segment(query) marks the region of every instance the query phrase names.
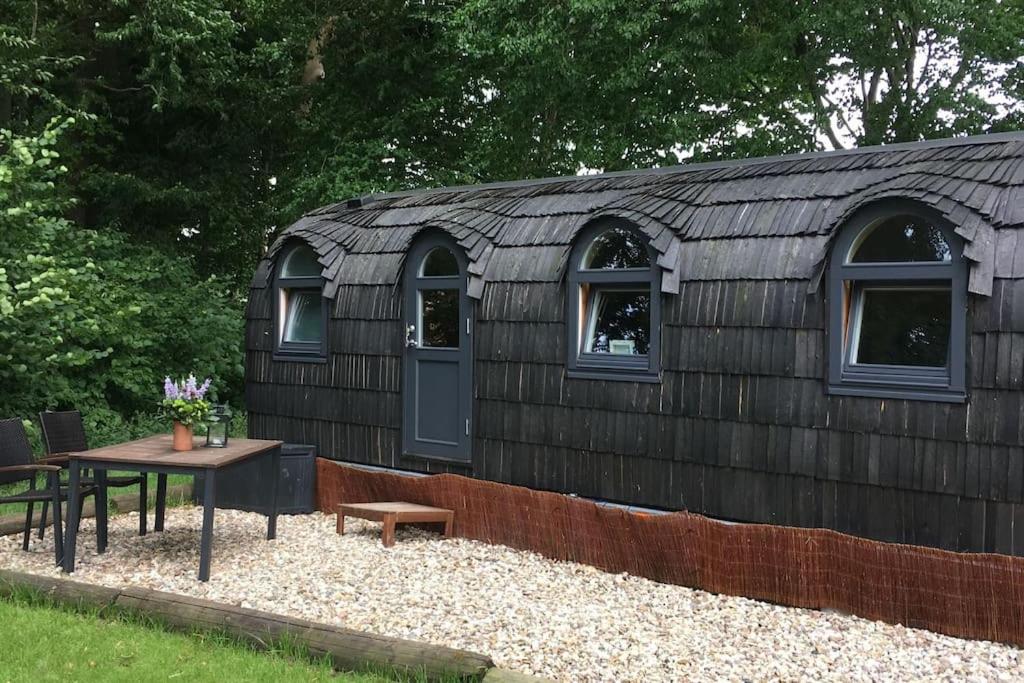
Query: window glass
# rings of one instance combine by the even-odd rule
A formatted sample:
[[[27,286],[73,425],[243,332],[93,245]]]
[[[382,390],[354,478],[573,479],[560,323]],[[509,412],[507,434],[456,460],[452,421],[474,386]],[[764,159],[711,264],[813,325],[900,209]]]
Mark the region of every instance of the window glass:
[[[456,276],[460,273],[457,261],[454,255],[451,251],[443,247],[435,247],[427,254],[422,263],[420,277]]]
[[[286,290],[285,317],[285,325],[283,337],[284,342],[316,343],[320,342],[322,337],[321,312],[321,293],[317,290]]]
[[[946,367],[950,340],[951,292],[947,289],[898,289],[864,288],[861,297],[860,325],[856,358],[857,363],[867,364],[942,367]]]
[[[610,269],[647,268],[649,264],[648,252],[645,241],[630,231],[622,229],[613,229],[604,232],[594,239],[582,260],[582,268],[587,269]]]
[[[420,342],[423,347],[458,348],[460,344],[459,325],[459,301],[460,297],[458,289],[425,289],[420,291],[420,325],[421,331]]]
[[[647,355],[650,338],[650,291],[619,290],[595,288],[586,304],[587,308],[586,314],[587,326],[583,350],[587,353],[608,353],[614,355]]]
[[[281,277],[317,277],[321,276],[321,267],[314,252],[311,248],[304,246],[299,246],[292,249],[288,254],[283,265],[281,273]]]
[[[855,248],[851,261],[855,263],[898,262],[949,262],[952,257],[949,245],[942,233],[937,227],[916,216],[895,216],[885,219],[867,233]]]

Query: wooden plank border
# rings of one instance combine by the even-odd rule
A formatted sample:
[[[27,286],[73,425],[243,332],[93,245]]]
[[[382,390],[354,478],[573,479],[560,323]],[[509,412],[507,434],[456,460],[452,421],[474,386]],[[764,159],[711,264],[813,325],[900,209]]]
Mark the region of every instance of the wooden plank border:
[[[495,667],[489,656],[452,648],[357,631],[181,595],[139,588],[112,589],[79,582],[0,570],[0,597],[16,597],[25,592],[37,593],[62,606],[95,610],[100,617],[127,614],[146,618],[180,631],[216,631],[224,633],[263,649],[283,640],[303,646],[313,655],[329,657],[335,669],[356,670],[385,667],[417,676],[424,675],[430,681],[443,680],[480,681]]]

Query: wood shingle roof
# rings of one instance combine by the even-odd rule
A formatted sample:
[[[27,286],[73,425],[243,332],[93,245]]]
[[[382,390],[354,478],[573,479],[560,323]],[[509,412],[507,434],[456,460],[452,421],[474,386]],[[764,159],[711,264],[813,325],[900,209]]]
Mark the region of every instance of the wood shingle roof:
[[[663,274],[662,291],[676,293],[683,283],[706,280],[804,280],[813,291],[827,256],[831,236],[854,211],[872,202],[890,198],[912,199],[939,211],[951,221],[965,241],[965,257],[971,262],[969,291],[989,296],[995,277],[1024,277],[1024,258],[1007,257],[1005,250],[1019,251],[1015,228],[1024,225],[1024,132],[1002,134],[782,157],[679,166],[670,168],[415,191],[360,198],[316,209],[285,230],[269,251],[253,286],[264,286],[273,259],[287,239],[305,239],[317,252],[327,280],[325,295],[333,298],[340,284],[396,284],[400,278],[405,251],[420,232],[433,229],[447,232],[465,249],[470,262],[470,296],[482,299],[486,283],[558,281],[563,275],[569,249],[579,230],[594,219],[615,215],[631,222],[651,238]]]

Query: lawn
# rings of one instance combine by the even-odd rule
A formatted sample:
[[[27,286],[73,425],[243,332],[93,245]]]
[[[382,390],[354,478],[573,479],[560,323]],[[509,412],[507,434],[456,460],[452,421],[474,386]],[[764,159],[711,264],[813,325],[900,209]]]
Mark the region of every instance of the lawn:
[[[392,679],[370,674],[334,673],[326,662],[317,662],[296,652],[259,652],[222,636],[207,634],[185,635],[127,620],[102,620],[89,614],[68,612],[30,599],[0,600],[0,683],[26,681],[176,681],[225,683],[229,681],[338,681],[342,683],[382,683]]]

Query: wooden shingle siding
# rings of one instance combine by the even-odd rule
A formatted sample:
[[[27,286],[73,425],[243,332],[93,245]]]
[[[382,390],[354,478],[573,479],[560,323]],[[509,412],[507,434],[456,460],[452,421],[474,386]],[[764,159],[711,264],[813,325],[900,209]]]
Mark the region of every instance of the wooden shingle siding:
[[[452,471],[497,481],[667,509],[686,509],[728,519],[830,528],[878,539],[963,550],[1024,553],[1024,134],[1010,134],[840,153],[386,195],[344,202],[316,210],[284,232],[255,274],[247,309],[247,402],[252,436],[315,444],[323,457],[426,472]],[[954,222],[970,266],[966,404],[828,395],[826,389],[828,329],[826,290],[819,286],[833,237],[844,220],[869,202],[894,198],[918,201]],[[474,309],[474,445],[470,467],[456,467],[402,455],[402,369],[404,342],[401,278],[408,246],[427,230],[448,233],[467,253]],[[653,383],[568,378],[566,371],[566,262],[575,237],[589,222],[604,215],[630,220],[652,243],[663,275],[661,377]],[[314,364],[272,360],[271,280],[279,248],[290,239],[305,239],[316,251],[329,283],[324,292],[331,300],[327,362]]]

